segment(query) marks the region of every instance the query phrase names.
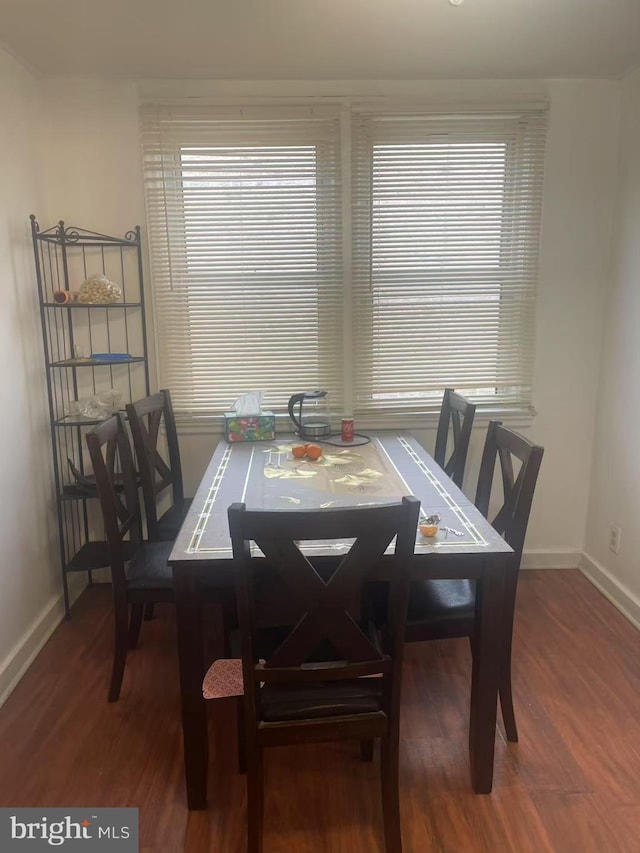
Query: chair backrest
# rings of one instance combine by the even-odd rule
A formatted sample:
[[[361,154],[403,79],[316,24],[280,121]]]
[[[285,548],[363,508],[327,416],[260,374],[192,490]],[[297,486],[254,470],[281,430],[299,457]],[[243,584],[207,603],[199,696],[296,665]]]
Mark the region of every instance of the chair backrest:
[[[437,431],[434,455],[434,459],[460,488],[462,488],[464,474],[476,406],[449,388],[444,391]],[[447,461],[447,448],[450,430],[451,429],[453,449]]]
[[[181,464],[175,419],[169,391],[165,389],[153,395],[126,405],[126,410],[136,453],[141,478],[149,538],[154,539],[158,516],[157,511],[158,496],[166,489],[171,487],[173,504],[182,505],[184,498]],[[161,455],[158,448],[160,429],[163,417],[167,442],[168,462]]]
[[[503,489],[503,503],[491,523],[513,549],[520,562],[536,483],[544,451],[543,447],[533,444],[517,433],[505,427],[498,421],[490,421],[487,432],[478,480],[475,504],[485,517],[489,519],[489,508],[496,463],[499,459]],[[514,458],[521,463],[518,473],[514,475]]]
[[[411,563],[415,542],[420,503],[415,497],[405,497],[401,503],[371,507],[281,511],[248,511],[243,504],[233,504],[227,512],[233,549],[239,624],[243,649],[243,674],[248,712],[256,723],[259,718],[257,683],[307,684],[382,674],[384,711],[391,713],[400,694],[401,667]],[[363,588],[395,536],[396,540],[389,592],[388,616],[382,646],[373,643],[358,620]],[[300,550],[299,543],[310,540],[354,541],[344,558],[312,563]],[[260,631],[276,625],[281,629],[275,650],[259,663]],[[250,541],[256,542],[266,559],[250,557]],[[322,659],[328,645],[334,651],[333,660]]]
[[[111,560],[112,580],[115,589],[126,586],[124,544],[127,534],[133,543],[140,543],[142,539],[141,517],[135,469],[129,438],[121,415],[117,414],[87,433],[86,439],[95,477],[97,491],[102,511],[106,538]]]

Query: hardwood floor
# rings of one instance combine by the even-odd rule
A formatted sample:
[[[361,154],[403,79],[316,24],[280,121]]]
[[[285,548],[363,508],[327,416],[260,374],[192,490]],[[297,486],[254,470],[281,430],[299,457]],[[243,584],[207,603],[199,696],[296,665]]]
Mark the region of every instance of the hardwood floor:
[[[508,746],[500,729],[497,742],[494,793],[486,797],[471,793],[467,748],[470,665],[468,642],[455,640],[409,646],[406,657],[401,741],[401,810],[405,853],[495,851],[578,853],[639,853],[640,841],[640,635],[578,571],[522,572],[514,644],[515,702],[521,742]],[[237,773],[233,709],[227,701],[211,704],[211,803],[207,812],[188,812],[185,804],[174,623],[171,606],[158,606],[155,620],[143,623],[140,647],[129,656],[120,702],[107,705],[112,635],[109,588],[89,589],[73,609],[73,621],[62,623],[0,712],[0,806],[137,806],[140,810],[141,851],[232,853],[245,850],[245,779]],[[382,827],[377,767],[360,762],[358,744],[326,745],[270,750],[266,764],[265,853],[369,853],[382,850]]]

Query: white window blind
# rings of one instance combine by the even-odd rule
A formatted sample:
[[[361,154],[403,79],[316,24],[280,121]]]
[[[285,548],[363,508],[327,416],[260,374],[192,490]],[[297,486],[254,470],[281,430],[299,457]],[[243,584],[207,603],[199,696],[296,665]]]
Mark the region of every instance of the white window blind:
[[[439,406],[443,388],[452,387],[480,404],[509,410],[530,407],[534,349],[534,319],[543,171],[545,124],[543,111],[508,115],[383,115],[359,112],[353,122],[353,214],[354,408],[356,413],[421,411]]]
[[[244,391],[265,388],[264,407],[283,412],[290,394],[319,387],[328,390],[334,414],[345,412],[364,418],[436,410],[446,386],[495,411],[521,411],[531,408],[536,284],[544,162],[545,110],[444,114],[356,105],[293,107],[284,106],[224,107],[198,102],[161,103],[142,106],[142,137],[153,290],[161,384],[170,388],[178,415],[220,414]],[[350,151],[352,160],[348,183],[341,183],[342,151]]]
[[[266,389],[264,408],[283,411],[291,393],[325,387],[339,412],[342,402],[342,245],[339,116],[332,108],[229,108],[184,104],[143,105],[141,128],[154,303],[161,383],[170,390],[177,414],[223,413],[240,394],[253,389]]]

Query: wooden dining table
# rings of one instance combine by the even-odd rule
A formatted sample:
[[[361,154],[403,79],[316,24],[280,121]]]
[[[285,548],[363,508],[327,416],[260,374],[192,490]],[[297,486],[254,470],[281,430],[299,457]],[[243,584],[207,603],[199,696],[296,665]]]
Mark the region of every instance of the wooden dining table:
[[[202,613],[211,588],[232,589],[234,581],[231,544],[228,531],[227,507],[240,501],[253,509],[286,509],[368,505],[395,501],[408,494],[420,498],[423,515],[440,515],[439,532],[429,539],[417,531],[413,572],[414,579],[472,578],[477,581],[476,611],[469,728],[469,752],[472,787],[476,793],[490,793],[492,786],[499,677],[507,622],[504,617],[504,584],[507,571],[517,571],[512,549],[410,433],[401,431],[374,431],[368,444],[323,444],[323,456],[317,461],[293,458],[294,436],[277,436],[273,443],[218,443],[170,555],[175,587],[186,789],[189,810],[207,808],[208,742],[206,701],[202,693],[202,681],[210,661],[205,660]],[[301,549],[310,557],[326,558],[346,553],[349,542],[308,543]],[[386,564],[384,559],[376,569],[375,580],[385,580]]]

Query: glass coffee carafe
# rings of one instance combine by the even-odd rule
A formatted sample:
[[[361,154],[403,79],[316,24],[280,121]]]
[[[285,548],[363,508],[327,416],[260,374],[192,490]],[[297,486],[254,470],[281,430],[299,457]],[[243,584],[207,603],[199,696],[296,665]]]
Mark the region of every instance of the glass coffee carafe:
[[[331,424],[330,413],[327,398],[327,392],[323,390],[316,390],[293,395],[290,399],[288,405],[288,411],[296,432],[300,438],[310,441],[315,441],[327,438],[331,435]]]

